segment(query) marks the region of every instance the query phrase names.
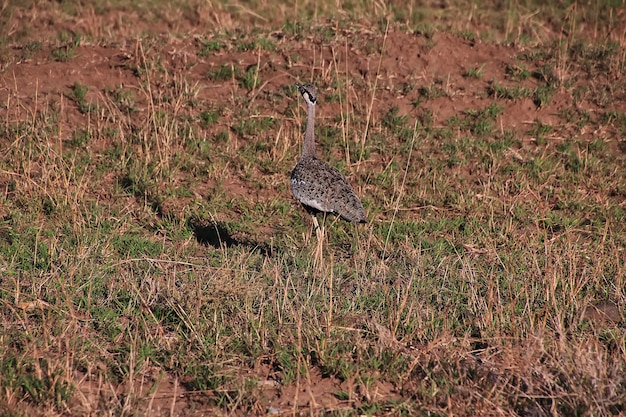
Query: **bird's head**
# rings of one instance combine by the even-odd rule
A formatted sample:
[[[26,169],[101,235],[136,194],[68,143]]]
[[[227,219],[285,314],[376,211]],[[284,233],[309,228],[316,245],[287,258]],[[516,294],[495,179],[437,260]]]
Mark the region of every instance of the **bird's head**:
[[[296,86],[307,104],[316,104],[317,95],[316,92],[316,88],[311,84],[301,84],[295,83]]]

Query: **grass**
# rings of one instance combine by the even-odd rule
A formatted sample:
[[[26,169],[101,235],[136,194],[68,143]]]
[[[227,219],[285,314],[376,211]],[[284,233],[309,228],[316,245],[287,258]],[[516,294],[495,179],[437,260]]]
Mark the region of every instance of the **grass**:
[[[485,64],[480,65],[482,66],[470,68],[466,71],[465,76],[478,79],[482,78]]]
[[[69,61],[74,58],[76,49],[81,43],[81,38],[80,34],[76,33],[61,32],[59,35],[59,46],[52,51],[52,58],[56,61],[64,62]]]
[[[96,106],[88,103],[87,100],[87,94],[90,89],[86,86],[77,82],[75,82],[69,94],[68,93],[69,98],[75,101],[81,113],[88,113],[92,111],[96,110]]]
[[[10,415],[115,413],[121,415],[265,415],[271,411],[319,415],[587,415],[620,415],[626,411],[624,239],[626,183],[620,172],[624,162],[623,47],[601,35],[604,25],[581,34],[577,21],[610,22],[610,8],[573,6],[564,15],[555,3],[518,2],[506,10],[480,7],[472,17],[472,28],[454,26],[460,5],[445,15],[438,9],[384,6],[358,19],[360,5],[303,2],[297,9],[266,2],[234,8],[218,2],[207,16],[201,7],[143,6],[145,20],[180,23],[192,18],[220,23],[194,40],[176,34],[194,26],[178,26],[167,39],[148,32],[142,38],[83,26],[58,37],[34,39],[35,27],[3,35],[15,44],[0,46],[8,74],[0,123],[0,319],[0,413]],[[347,175],[367,209],[369,223],[358,226],[319,216],[327,232],[323,243],[316,242],[307,215],[290,196],[288,177],[302,147],[304,108],[292,84],[313,80],[320,90],[317,125],[319,154]],[[466,53],[477,61],[439,74],[433,68],[446,68],[441,51]],[[52,16],[63,22],[84,12],[78,3],[63,2]],[[419,65],[394,59],[399,45],[426,58]],[[102,13],[119,10],[113,1],[94,5]],[[59,66],[68,77],[42,79]],[[388,14],[393,20],[387,33],[380,19]],[[484,59],[499,50],[497,66]],[[522,107],[524,97],[536,102],[530,110]],[[549,15],[525,13],[538,7]],[[140,4],[124,9],[130,17]],[[540,32],[556,25],[558,32]]]
[[[523,86],[518,85],[510,87],[506,87],[494,82],[488,88],[488,94],[494,98],[515,100],[518,99],[531,96],[531,91],[527,88]]]

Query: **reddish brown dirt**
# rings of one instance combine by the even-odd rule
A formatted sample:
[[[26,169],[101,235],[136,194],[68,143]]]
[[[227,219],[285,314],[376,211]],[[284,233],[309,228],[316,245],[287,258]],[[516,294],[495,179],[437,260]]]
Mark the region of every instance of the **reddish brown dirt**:
[[[201,102],[220,103],[234,94],[241,95],[247,92],[229,82],[217,82],[207,79],[207,73],[223,64],[233,64],[241,68],[261,63],[260,77],[267,81],[249,99],[273,117],[284,117],[283,108],[269,105],[258,97],[266,93],[273,93],[296,81],[293,75],[313,66],[323,76],[337,69],[348,68],[353,86],[350,91],[353,100],[362,99],[361,84],[373,87],[380,55],[367,53],[363,49],[363,37],[370,36],[372,41],[382,42],[381,36],[354,33],[345,35],[348,51],[341,45],[327,45],[318,40],[308,41],[281,40],[282,35],[274,35],[278,42],[287,44],[291,53],[301,55],[304,60],[289,67],[288,58],[282,54],[263,51],[242,52],[222,51],[203,58],[197,54],[200,45],[193,39],[164,38],[158,42],[127,42],[116,46],[80,45],[68,62],[53,61],[49,56],[55,48],[48,44],[33,56],[21,58],[21,47],[13,47],[14,58],[6,64],[0,82],[0,97],[7,120],[20,120],[50,102],[63,104],[63,126],[75,128],[88,122],[87,118],[67,96],[75,82],[89,86],[88,101],[103,104],[101,98],[111,89],[120,86],[141,91],[140,79],[133,74],[145,57],[158,54],[171,75],[169,79],[153,80],[154,87],[175,77],[182,77],[187,84],[199,86],[197,97]],[[373,117],[378,117],[391,107],[398,107],[400,116],[422,111],[431,111],[435,126],[470,109],[482,109],[494,101],[487,93],[489,85],[494,81],[503,86],[518,86],[533,89],[542,83],[535,78],[512,82],[505,69],[517,65],[516,56],[524,52],[513,48],[469,41],[444,33],[435,35],[434,46],[424,46],[432,42],[418,36],[400,32],[391,32],[388,37],[378,76],[379,82],[374,101]],[[497,124],[504,129],[518,129],[537,120],[547,124],[556,124],[561,120],[557,113],[573,100],[567,91],[558,90],[548,106],[539,108],[529,99],[508,100]],[[624,111],[624,93],[616,92],[610,105],[603,108],[585,96],[575,101],[576,107],[590,111]],[[434,85],[445,91],[445,96],[427,100],[416,109],[411,103],[419,98],[418,88]],[[480,67],[484,71],[478,80],[465,75],[468,70]],[[321,117],[339,110],[335,104],[324,104]],[[588,79],[582,74],[580,82],[602,85],[612,80]],[[141,110],[146,110],[146,97],[137,96]],[[409,84],[409,92],[401,92],[403,84]],[[530,71],[537,70],[527,63]]]
[[[400,116],[408,116],[410,121],[424,114],[431,114],[433,127],[440,127],[453,116],[464,116],[467,111],[483,109],[495,102],[488,92],[491,83],[533,90],[546,82],[534,77],[513,81],[506,70],[518,65],[522,50],[461,39],[450,34],[438,33],[431,39],[392,30],[385,41],[382,61],[378,53],[384,38],[368,31],[357,33],[342,33],[331,43],[319,39],[301,40],[288,38],[282,33],[274,33],[272,39],[278,44],[276,52],[261,51],[238,52],[228,48],[204,57],[198,55],[199,41],[192,38],[174,38],[163,36],[156,40],[123,42],[110,46],[84,44],[77,47],[70,61],[60,62],[50,59],[55,46],[47,44],[33,56],[21,59],[23,52],[17,45],[13,51],[16,57],[7,64],[0,80],[0,97],[6,124],[32,119],[37,112],[52,106],[61,110],[59,124],[61,137],[67,140],[79,129],[99,121],[81,112],[71,97],[72,87],[76,82],[89,87],[87,102],[96,104],[104,113],[111,112],[111,95],[118,87],[134,92],[136,112],[130,121],[131,127],[140,128],[148,121],[151,108],[149,94],[157,96],[174,83],[197,87],[196,99],[203,108],[224,107],[225,113],[216,129],[231,129],[228,115],[234,113],[234,102],[243,100],[260,115],[288,121],[286,106],[291,101],[288,97],[270,102],[266,98],[281,94],[282,88],[298,80],[297,74],[306,74],[312,66],[318,78],[325,79],[346,68],[348,72],[347,99],[356,113],[366,115],[378,72],[378,81],[373,102],[371,125],[378,123],[391,108],[396,107]],[[574,86],[558,88],[547,105],[539,107],[529,98],[496,101],[503,108],[494,125],[501,131],[512,130],[522,134],[523,143],[531,145],[535,138],[527,133],[539,122],[552,126],[551,140],[562,141],[567,137],[602,140],[617,154],[622,154],[618,132],[612,126],[601,126],[593,131],[576,126],[576,120],[564,121],[561,113],[568,108],[588,112],[594,119],[609,111],[625,112],[626,108],[626,93],[622,90],[613,91],[610,105],[601,106],[589,95],[574,99],[572,93]],[[207,74],[224,64],[245,68],[258,62],[263,83],[252,95],[234,82],[209,80]],[[231,195],[243,197],[251,201],[291,197],[277,194],[273,188],[259,192],[231,175],[219,185]],[[577,75],[577,85],[610,85],[609,75],[600,73],[585,75],[574,64],[563,68],[563,77]],[[160,79],[152,79],[149,91],[135,72],[157,58],[166,69]],[[326,103],[320,107],[319,116],[323,120],[342,111],[338,102]],[[168,201],[162,205],[169,213],[177,213],[186,202],[182,200]],[[216,184],[203,182],[194,189],[198,195],[207,196]],[[439,91],[438,96],[427,100],[420,98],[420,87]],[[104,184],[100,190],[94,190],[100,199],[107,199],[113,186]],[[471,68],[482,68],[483,74],[480,79],[465,76]],[[90,143],[95,152],[111,146],[104,140]],[[368,160],[368,167],[385,166],[388,162],[383,154],[380,161]],[[302,57],[300,62],[292,63],[284,51]],[[232,145],[241,148],[247,142],[236,137]],[[538,69],[526,61],[525,66],[531,72]],[[412,103],[419,100],[417,108]]]

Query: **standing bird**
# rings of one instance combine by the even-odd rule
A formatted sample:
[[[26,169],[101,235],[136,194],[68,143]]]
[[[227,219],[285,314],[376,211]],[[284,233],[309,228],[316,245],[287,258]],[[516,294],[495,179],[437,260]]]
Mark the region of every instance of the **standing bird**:
[[[364,223],[367,221],[363,205],[344,176],[335,168],[316,157],[314,131],[316,99],[316,90],[314,86],[309,84],[302,85],[296,84],[306,104],[307,110],[307,119],[305,136],[302,154],[291,175],[291,189],[293,194],[303,205],[312,216],[315,226],[319,228],[315,214],[316,212],[333,213],[350,222]]]

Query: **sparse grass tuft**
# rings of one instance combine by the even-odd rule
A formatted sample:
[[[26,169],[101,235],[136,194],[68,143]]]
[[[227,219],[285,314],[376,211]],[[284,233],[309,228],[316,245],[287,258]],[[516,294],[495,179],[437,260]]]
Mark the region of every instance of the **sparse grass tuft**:
[[[211,127],[216,124],[219,119],[220,115],[220,111],[216,110],[209,110],[201,112],[200,117],[200,122],[202,127],[206,129]]]
[[[507,64],[505,70],[507,75],[514,81],[522,81],[527,79],[531,77],[532,73],[527,69],[523,63],[518,62],[514,65]]]
[[[77,33],[69,33],[64,31],[59,34],[59,41],[60,45],[52,51],[52,57],[55,61],[66,62],[71,60],[75,55],[76,48],[80,45],[81,41],[81,35]]]
[[[238,77],[241,87],[251,91],[255,89],[261,82],[259,75],[258,67],[255,65],[247,68],[245,72]]]
[[[98,108],[96,106],[87,102],[88,87],[82,84],[75,82],[69,94],[68,93],[69,98],[75,101],[77,105],[80,112],[84,114],[95,110]]]
[[[465,74],[466,77],[481,79],[483,75],[483,71],[486,64],[482,64],[480,67],[476,67],[468,69]]]
[[[541,108],[548,104],[551,98],[555,91],[554,87],[547,85],[545,86],[541,86],[537,87],[533,93],[533,101],[537,107]]]
[[[535,121],[535,125],[532,129],[528,131],[528,134],[535,138],[537,144],[542,145],[546,144],[546,135],[552,132],[552,126],[544,124],[539,121]]]
[[[526,87],[517,85],[516,86],[506,87],[499,84],[495,82],[492,82],[487,89],[488,94],[496,99],[507,99],[514,100],[525,97],[530,97],[532,94],[531,90]]]
[[[206,41],[201,42],[201,46],[199,52],[198,50],[198,55],[204,57],[211,56],[215,52],[217,52],[224,48],[223,43],[217,40],[212,40]]]
[[[236,68],[230,64],[220,64],[219,68],[211,70],[208,74],[208,79],[216,81],[226,81],[230,80],[234,77],[237,72]]]

